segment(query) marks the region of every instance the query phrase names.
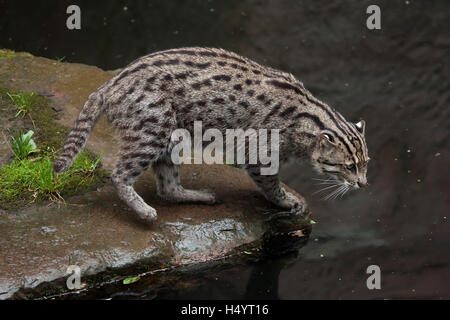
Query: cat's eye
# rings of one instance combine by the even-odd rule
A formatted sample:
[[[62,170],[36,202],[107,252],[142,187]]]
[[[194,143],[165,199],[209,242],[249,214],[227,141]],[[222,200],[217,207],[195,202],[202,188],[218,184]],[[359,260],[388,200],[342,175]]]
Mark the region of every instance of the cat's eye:
[[[356,169],[356,168],[355,164],[349,164],[351,165],[346,165],[346,167],[349,171],[353,171],[353,173]]]

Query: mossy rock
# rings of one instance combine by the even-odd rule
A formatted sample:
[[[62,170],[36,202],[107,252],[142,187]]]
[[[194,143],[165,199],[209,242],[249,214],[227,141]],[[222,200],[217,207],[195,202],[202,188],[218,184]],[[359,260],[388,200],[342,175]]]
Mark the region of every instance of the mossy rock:
[[[29,53],[23,52],[16,52],[11,50],[5,49],[0,49],[0,59],[10,59],[16,57],[31,57],[33,56]]]
[[[35,93],[0,88],[0,116],[7,121],[15,122],[14,127],[19,126],[23,132],[30,130],[35,131],[34,140],[41,151],[35,157],[21,161],[15,160],[0,168],[0,209],[15,209],[31,202],[38,202],[83,193],[94,189],[103,184],[109,174],[96,163],[99,157],[87,150],[80,153],[73,165],[67,172],[57,176],[52,172],[52,163],[70,130],[66,127],[57,123],[57,113],[52,110],[50,102],[46,98]],[[18,109],[11,100],[10,95],[18,95],[26,102],[28,113],[18,115]],[[19,128],[15,128],[3,133],[10,136],[16,134]]]
[[[70,129],[60,124],[56,123],[57,118],[57,114],[52,110],[50,101],[39,94],[8,89],[4,88],[0,88],[0,116],[13,121],[16,117],[17,110],[15,106],[11,104],[11,100],[8,94],[18,94],[23,95],[30,105],[30,116],[23,116],[24,126],[24,130],[35,130],[35,140],[42,150],[49,148],[55,151],[61,148],[65,137],[69,134]]]

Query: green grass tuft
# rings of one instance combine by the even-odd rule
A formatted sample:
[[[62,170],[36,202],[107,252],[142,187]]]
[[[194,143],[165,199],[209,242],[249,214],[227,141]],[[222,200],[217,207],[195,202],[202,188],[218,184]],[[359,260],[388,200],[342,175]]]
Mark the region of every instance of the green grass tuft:
[[[53,162],[51,158],[47,156],[30,160],[15,160],[11,163],[0,168],[0,208],[7,209],[23,205],[36,201],[54,200],[59,199],[64,196],[68,196],[89,190],[99,185],[107,175],[106,171],[98,167],[101,156],[93,157],[88,151],[83,151],[75,160],[71,168],[67,171],[59,175],[55,175],[52,168]]]
[[[7,94],[10,99],[10,102],[17,108],[17,112],[15,116],[16,117],[17,117],[21,116],[22,118],[26,115],[31,111],[31,102],[34,95],[34,93],[27,94],[22,92],[20,92],[16,94],[12,94],[8,92]]]

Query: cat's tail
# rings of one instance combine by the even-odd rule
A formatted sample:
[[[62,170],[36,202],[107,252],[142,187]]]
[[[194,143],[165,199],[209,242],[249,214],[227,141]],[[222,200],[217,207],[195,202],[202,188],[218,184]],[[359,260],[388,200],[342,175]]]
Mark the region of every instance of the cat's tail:
[[[66,139],[59,156],[54,162],[53,167],[55,173],[60,173],[68,169],[80,151],[85,145],[88,137],[96,123],[96,122],[105,110],[103,98],[103,95],[97,92],[95,92],[89,96],[76,121],[74,126]]]

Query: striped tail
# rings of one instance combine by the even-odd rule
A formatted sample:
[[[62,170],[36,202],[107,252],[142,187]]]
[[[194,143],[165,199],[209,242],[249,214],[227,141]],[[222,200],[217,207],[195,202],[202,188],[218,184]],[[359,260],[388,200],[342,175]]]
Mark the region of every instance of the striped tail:
[[[88,137],[98,119],[104,111],[103,97],[97,93],[93,93],[89,97],[81,111],[78,118],[75,123],[75,125],[70,132],[62,148],[61,154],[59,156],[54,162],[53,167],[55,173],[60,173],[68,169],[80,151],[85,145]]]

